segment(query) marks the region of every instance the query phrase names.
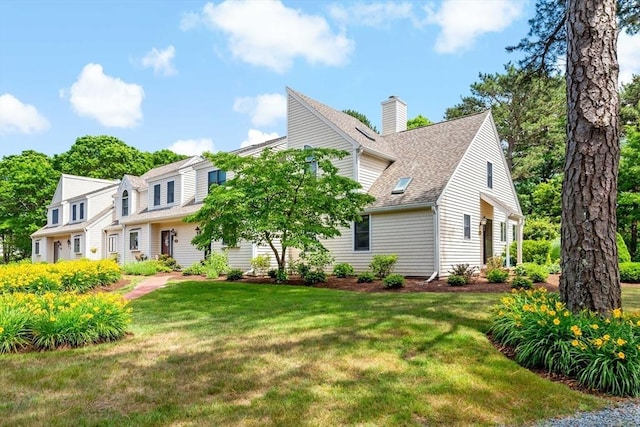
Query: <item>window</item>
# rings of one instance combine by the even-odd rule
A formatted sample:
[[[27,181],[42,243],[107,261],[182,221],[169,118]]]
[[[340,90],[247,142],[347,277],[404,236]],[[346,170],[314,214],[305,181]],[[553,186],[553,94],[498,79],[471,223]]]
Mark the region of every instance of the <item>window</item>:
[[[52,210],[52,224],[58,224],[59,220],[59,212],[58,208]]]
[[[85,205],[84,202],[80,202],[79,207],[79,218],[80,220],[84,220],[84,209]]]
[[[129,249],[132,250],[138,250],[139,246],[139,235],[138,231],[131,231],[129,237],[129,241],[130,239],[129,245]]]
[[[501,222],[500,225],[500,240],[504,242],[505,240],[506,242],[507,234],[507,225],[505,222]]]
[[[75,253],[79,253],[81,252],[80,247],[80,237],[75,236],[74,239],[73,243],[74,251]]]
[[[401,178],[398,182],[394,189],[392,190],[392,194],[400,194],[404,193],[410,182],[411,182],[412,178],[408,177],[404,178]]]
[[[108,238],[108,251],[109,253],[113,253],[117,252],[117,235],[110,235]]]
[[[161,189],[160,184],[156,184],[155,186],[154,184],[154,201],[153,205],[155,206],[159,206],[160,205],[161,197]]]
[[[516,241],[517,239],[517,228],[515,224],[513,224],[512,227],[512,241]]]
[[[305,160],[307,164],[307,171],[312,174],[312,175],[317,176],[318,165],[317,161],[313,155],[308,155]],[[310,145],[305,145],[303,150],[311,150],[314,148],[310,146],[308,146]]]
[[[493,188],[493,171],[492,164],[491,162],[487,162],[487,187],[489,188]]]
[[[224,185],[226,181],[226,172],[221,170],[213,170],[215,171],[210,171],[208,174],[208,188],[210,189],[212,184],[220,185]]]
[[[129,200],[128,191],[124,190],[122,194],[121,202],[122,204],[122,216],[128,216],[129,210]]]
[[[470,215],[464,214],[463,222],[464,232],[464,239],[471,239],[471,220]]]
[[[175,185],[174,181],[169,181],[167,184],[167,204],[175,203],[174,202],[174,189]]]
[[[361,221],[354,223],[354,251],[366,251],[370,250],[370,215],[363,215]]]
[[[35,244],[34,251],[35,255],[40,255],[40,241],[36,241]]]
[[[77,205],[75,204],[73,205],[72,206],[72,221],[76,221],[77,219]]]

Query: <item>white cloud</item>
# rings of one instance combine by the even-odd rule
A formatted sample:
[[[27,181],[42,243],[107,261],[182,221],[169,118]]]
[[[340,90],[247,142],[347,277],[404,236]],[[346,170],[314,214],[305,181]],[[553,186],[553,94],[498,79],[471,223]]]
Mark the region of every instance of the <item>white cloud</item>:
[[[153,68],[156,75],[168,76],[177,74],[177,71],[173,65],[172,62],[175,56],[175,49],[172,44],[162,51],[154,48],[143,57],[142,64],[144,68]]]
[[[241,147],[245,147],[263,142],[274,139],[279,137],[278,133],[274,132],[275,133],[267,133],[254,129],[250,129],[248,132],[248,136],[246,140],[241,143]]]
[[[214,148],[213,141],[207,138],[201,138],[197,139],[192,139],[178,140],[173,143],[168,149],[176,153],[190,156],[197,155],[201,155],[204,151],[214,152]]]
[[[144,91],[142,87],[136,84],[128,83],[105,74],[101,65],[90,63],[85,66],[76,81],[69,90],[61,90],[59,94],[63,97],[69,96],[69,100],[74,110],[78,115],[93,118],[104,126],[126,128],[135,126],[142,118],[141,104],[144,97]]]
[[[477,37],[488,32],[499,32],[506,28],[523,13],[524,2],[507,0],[478,1],[474,0],[445,0],[438,11],[434,11],[429,5],[425,7],[428,22],[441,26],[441,31],[436,40],[435,51],[442,53],[452,53],[470,48]]]
[[[23,103],[18,98],[8,93],[0,95],[0,134],[9,133],[21,133],[28,134],[40,132],[49,128],[49,123],[47,119],[39,113],[33,105]]]
[[[619,84],[627,84],[631,82],[633,74],[640,74],[640,33],[632,36],[624,33],[619,33],[617,47],[618,60],[620,68],[619,77]]]
[[[195,12],[188,12],[184,13],[181,19],[179,28],[183,31],[187,31],[193,29],[197,27],[202,23],[199,14]]]
[[[407,2],[399,3],[388,2],[384,3],[357,3],[347,6],[335,3],[329,6],[329,13],[332,18],[343,25],[351,25],[355,24],[364,26],[379,27],[393,20],[402,19],[409,19],[413,20],[413,12],[412,4]]]
[[[243,97],[235,99],[233,107],[234,111],[251,115],[251,121],[253,125],[258,126],[273,125],[280,119],[284,119],[286,116],[287,105],[285,96],[275,93],[273,94],[262,94],[255,97]]]
[[[227,0],[217,5],[206,3],[198,20],[191,13],[184,15],[180,26],[183,30],[193,28],[201,23],[213,30],[219,30],[227,35],[229,49],[233,57],[252,65],[263,66],[279,73],[287,72],[297,57],[304,58],[308,63],[332,66],[340,66],[345,64],[354,48],[354,42],[341,33],[334,33],[324,18],[316,15],[308,15],[298,10],[286,7],[278,0],[243,2]]]

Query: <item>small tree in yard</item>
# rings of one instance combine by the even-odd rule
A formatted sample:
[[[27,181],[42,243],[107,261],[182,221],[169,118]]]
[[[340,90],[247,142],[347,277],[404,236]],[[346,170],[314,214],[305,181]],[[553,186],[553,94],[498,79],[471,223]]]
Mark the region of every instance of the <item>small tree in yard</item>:
[[[366,205],[374,201],[373,197],[359,191],[361,187],[355,180],[338,175],[338,170],[330,161],[343,158],[349,154],[344,151],[314,148],[302,150],[291,149],[280,151],[265,150],[257,157],[243,157],[230,153],[204,154],[214,165],[222,170],[233,172],[233,177],[223,186],[213,185],[200,210],[188,217],[187,222],[199,222],[202,232],[192,240],[200,248],[206,247],[211,240],[223,240],[230,245],[235,245],[242,240],[269,246],[273,252],[280,271],[285,271],[288,248],[308,249],[323,248],[320,239],[334,238],[340,235],[339,227],[347,227],[354,221],[360,221],[360,214]]]

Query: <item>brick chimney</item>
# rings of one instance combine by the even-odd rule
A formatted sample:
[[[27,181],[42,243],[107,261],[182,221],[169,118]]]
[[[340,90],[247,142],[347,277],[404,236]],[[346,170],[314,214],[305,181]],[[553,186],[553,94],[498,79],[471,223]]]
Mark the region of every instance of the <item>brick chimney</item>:
[[[389,99],[382,102],[382,135],[385,135],[406,130],[407,116],[407,104],[397,96],[390,96]]]

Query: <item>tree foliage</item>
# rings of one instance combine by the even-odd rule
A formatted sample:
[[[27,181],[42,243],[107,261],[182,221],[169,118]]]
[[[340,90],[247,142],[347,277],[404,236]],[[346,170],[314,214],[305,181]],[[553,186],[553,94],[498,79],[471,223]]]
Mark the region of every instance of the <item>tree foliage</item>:
[[[357,119],[362,123],[377,133],[379,133],[378,129],[375,127],[365,115],[357,111],[349,109],[347,109],[342,111],[342,112],[351,116]]]
[[[432,122],[427,118],[419,114],[419,115],[407,121],[407,130],[413,129],[430,125]]]
[[[505,65],[505,73],[487,74],[480,73],[478,82],[471,84],[471,96],[463,97],[461,103],[445,111],[445,119],[450,119],[491,109],[495,120],[498,133],[502,139],[506,160],[513,178],[518,185],[528,180],[533,180],[535,184],[552,178],[563,170],[564,140],[566,122],[565,115],[566,96],[564,79],[560,77],[536,77],[511,65]]]
[[[348,227],[354,221],[360,220],[360,214],[367,204],[373,202],[373,197],[360,191],[360,184],[346,177],[340,176],[331,160],[344,158],[348,153],[343,151],[316,148],[305,150],[290,149],[282,151],[265,150],[257,157],[242,157],[229,153],[206,154],[212,163],[222,170],[231,171],[225,186],[213,185],[200,210],[187,218],[187,222],[198,222],[202,231],[192,242],[199,247],[207,247],[211,240],[221,240],[232,246],[243,240],[269,246],[273,251],[280,270],[285,271],[288,248],[307,250],[322,248],[321,239],[333,238],[340,235],[340,227]],[[317,174],[312,172],[311,162],[318,164]]]
[[[166,149],[151,153],[141,151],[112,136],[87,136],[77,138],[73,146],[66,152],[54,156],[53,163],[55,169],[63,173],[103,179],[121,179],[123,175],[127,174],[139,176],[155,167],[182,159],[186,157]]]
[[[520,63],[524,68],[543,71],[547,74],[551,73],[556,67],[559,60],[564,57],[567,51],[567,45],[566,18],[567,14],[566,1],[562,0],[536,0],[536,15],[529,22],[529,33],[517,45],[508,47],[506,51],[523,51],[527,54],[525,59]],[[640,32],[640,9],[636,0],[617,0],[617,15],[620,28],[631,34]]]
[[[50,157],[28,149],[19,155],[13,155],[5,157],[0,161],[0,238],[3,249],[4,262],[31,256],[31,243],[30,234],[36,231],[46,223],[46,217],[47,205],[51,202],[60,174],[52,168]]]
[[[628,243],[628,248],[631,254],[632,259],[637,260],[640,255],[638,248],[638,222],[640,222],[640,130],[630,126],[627,129],[627,137],[621,148],[621,156],[618,181],[618,223],[619,229],[625,239]]]
[[[620,94],[620,112],[621,134],[626,134],[626,129],[630,127],[640,131],[640,75],[633,75],[631,82],[623,85]]]

